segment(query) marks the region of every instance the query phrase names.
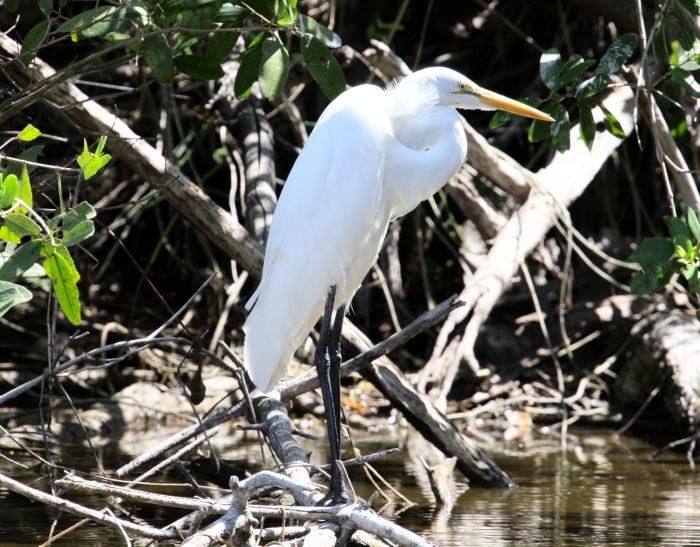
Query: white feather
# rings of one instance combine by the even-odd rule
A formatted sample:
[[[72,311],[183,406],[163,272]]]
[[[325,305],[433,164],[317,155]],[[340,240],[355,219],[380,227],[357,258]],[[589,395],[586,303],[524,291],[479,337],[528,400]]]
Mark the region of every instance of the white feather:
[[[252,309],[245,325],[244,363],[258,388],[264,392],[271,390],[284,375],[294,352],[320,318],[330,286],[337,286],[336,307],[351,299],[376,259],[390,219],[406,213],[442,186],[460,167],[466,154],[466,140],[459,116],[453,106],[470,108],[472,98],[454,94],[465,77],[447,68],[422,70],[402,80],[386,91],[372,85],[363,85],[347,91],[334,100],[322,115],[290,173],[282,191],[269,233],[261,282],[248,304]]]

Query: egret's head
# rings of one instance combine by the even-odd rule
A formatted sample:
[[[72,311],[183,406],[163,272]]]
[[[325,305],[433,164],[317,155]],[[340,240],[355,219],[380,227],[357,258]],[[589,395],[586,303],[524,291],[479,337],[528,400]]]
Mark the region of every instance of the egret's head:
[[[400,82],[396,87],[396,91],[409,90],[415,95],[421,95],[434,104],[448,106],[460,109],[495,110],[501,110],[522,116],[550,122],[555,121],[552,117],[528,105],[483,88],[458,72],[444,67],[432,67],[417,71]]]

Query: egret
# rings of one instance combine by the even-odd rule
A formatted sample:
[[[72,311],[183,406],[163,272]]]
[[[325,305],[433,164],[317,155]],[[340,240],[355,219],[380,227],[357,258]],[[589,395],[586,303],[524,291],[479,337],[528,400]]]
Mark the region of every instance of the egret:
[[[286,373],[290,358],[323,316],[315,358],[324,403],[332,464],[329,496],[334,502],[342,500],[342,486],[337,462],[340,458],[340,336],[347,305],[375,261],[390,222],[414,209],[418,204],[440,189],[461,167],[466,158],[467,140],[458,109],[501,110],[551,123],[554,119],[534,108],[485,89],[454,70],[439,67],[421,69],[385,89],[367,84],[348,89],[333,100],[323,112],[285,182],[270,226],[260,283],[246,306],[250,313],[245,324],[244,363],[253,381],[262,393],[271,392]]]

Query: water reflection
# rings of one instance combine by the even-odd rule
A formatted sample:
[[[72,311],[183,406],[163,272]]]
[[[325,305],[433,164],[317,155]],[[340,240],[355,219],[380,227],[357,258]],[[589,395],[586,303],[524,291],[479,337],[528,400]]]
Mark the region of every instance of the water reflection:
[[[683,454],[665,454],[661,460],[652,463],[649,459],[655,448],[641,441],[600,431],[579,429],[573,432],[566,452],[562,453],[556,437],[538,437],[521,440],[520,444],[491,449],[491,454],[507,453],[496,460],[520,486],[512,491],[467,489],[464,482],[454,485],[459,496],[451,512],[434,510],[433,499],[422,458],[432,465],[440,458],[420,437],[388,432],[369,434],[355,433],[355,443],[365,453],[393,446],[401,446],[402,454],[390,460],[379,462],[374,466],[396,488],[417,504],[407,509],[396,503],[387,504],[384,515],[426,536],[441,547],[470,545],[485,546],[521,545],[528,546],[592,546],[625,545],[700,546],[700,475],[690,470]],[[55,512],[11,494],[0,492],[0,505],[3,509],[0,528],[0,546],[36,543],[47,538],[50,522],[57,516]],[[65,545],[122,545],[121,540],[95,525],[89,525],[72,534]],[[152,508],[134,508],[136,515],[154,525],[164,525],[180,515],[167,510]],[[243,457],[253,471],[260,461],[259,446],[251,437],[250,442],[238,445],[235,457]],[[0,471],[30,482],[37,470],[20,470],[0,458]],[[353,469],[352,477],[360,495],[367,497],[374,490],[359,469]],[[305,448],[314,451],[313,460],[319,462],[326,458],[324,442],[308,443]],[[86,497],[76,500],[98,508],[104,504],[104,499]],[[63,514],[57,528],[64,528],[75,520]],[[72,460],[70,464],[85,467],[91,462]]]
[[[397,517],[403,525],[426,534],[435,543],[442,546],[461,546],[466,544],[485,546],[518,545],[538,546],[553,545],[700,545],[700,476],[689,468],[683,455],[667,455],[663,461],[649,462],[654,448],[640,441],[594,431],[578,431],[573,438],[574,443],[565,454],[560,451],[556,439],[551,444],[558,449],[523,457],[511,456],[497,460],[520,486],[511,492],[471,489],[462,494],[450,515],[436,513],[421,504]],[[406,463],[416,482],[404,486],[403,492],[420,501],[433,499],[426,483],[413,463]],[[382,471],[391,476],[391,464]]]

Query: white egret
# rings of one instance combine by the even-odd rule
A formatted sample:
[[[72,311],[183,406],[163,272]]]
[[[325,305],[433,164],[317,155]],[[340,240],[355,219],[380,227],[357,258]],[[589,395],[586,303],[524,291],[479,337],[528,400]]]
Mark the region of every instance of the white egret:
[[[287,178],[271,223],[260,284],[246,306],[251,311],[245,325],[244,363],[253,381],[263,393],[273,389],[286,372],[291,357],[323,314],[322,328],[315,358],[324,400],[333,467],[330,490],[335,501],[341,494],[336,460],[340,459],[340,393],[339,389],[340,335],[346,305],[375,261],[390,221],[409,212],[439,189],[459,170],[467,154],[467,141],[458,109],[501,110],[545,121],[554,121],[550,116],[534,108],[484,89],[452,69],[436,67],[417,71],[385,90],[373,85],[361,85],[341,93],[324,111]],[[332,311],[336,312],[332,331],[330,327]]]

